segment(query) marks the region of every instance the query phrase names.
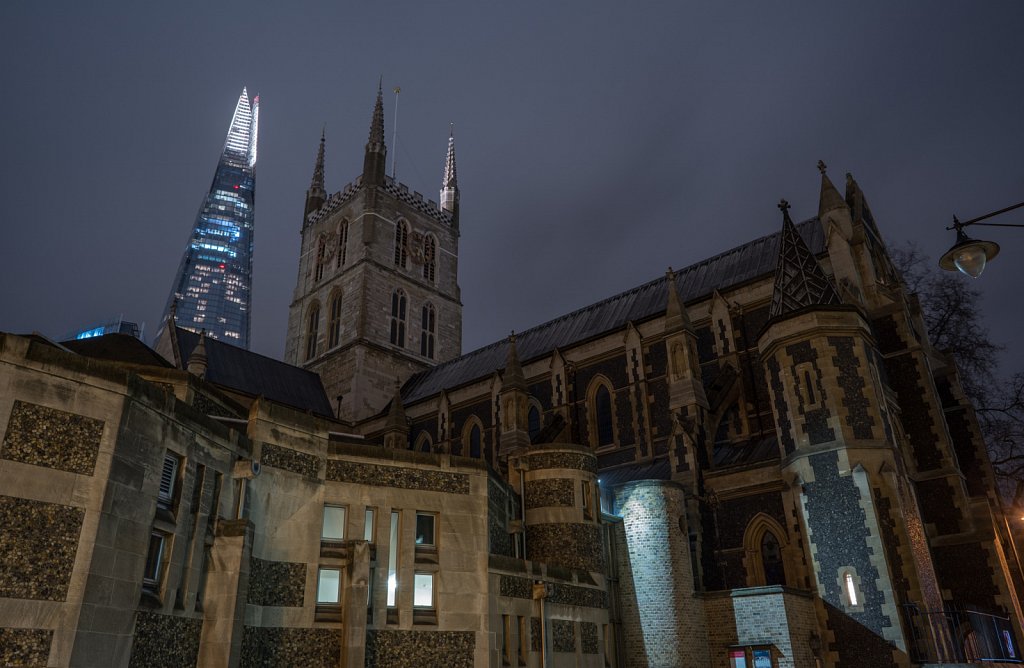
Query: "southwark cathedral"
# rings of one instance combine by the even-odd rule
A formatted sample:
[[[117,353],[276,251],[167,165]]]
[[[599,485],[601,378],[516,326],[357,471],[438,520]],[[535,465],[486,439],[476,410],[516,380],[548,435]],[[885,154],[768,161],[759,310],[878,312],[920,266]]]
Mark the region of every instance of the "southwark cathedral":
[[[333,193],[326,185],[322,138],[300,218],[301,245],[283,362],[259,355],[167,318],[156,351],[122,333],[59,343],[38,336],[0,335],[0,664],[19,666],[311,666],[848,668],[1021,660],[1021,568],[972,406],[965,396],[953,360],[930,343],[917,302],[893,267],[868,198],[851,175],[835,180],[819,162],[820,180],[792,185],[819,198],[816,217],[793,221],[787,202],[763,214],[763,236],[482,348],[464,353],[458,266],[461,224],[454,138],[449,138],[438,203],[386,176],[385,118],[378,92],[360,174]]]

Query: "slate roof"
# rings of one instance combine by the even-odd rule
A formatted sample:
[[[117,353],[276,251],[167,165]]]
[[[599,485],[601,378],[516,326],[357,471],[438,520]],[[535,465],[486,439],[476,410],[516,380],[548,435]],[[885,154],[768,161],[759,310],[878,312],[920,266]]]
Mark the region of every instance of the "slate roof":
[[[333,417],[333,412],[319,377],[316,373],[207,337],[205,343],[207,358],[206,381],[252,396],[260,396],[305,411],[309,411],[322,416]],[[177,327],[176,334],[180,357],[186,363],[198,342],[199,334]]]
[[[516,343],[520,359],[524,362],[548,354],[555,348],[563,348],[623,327],[630,321],[637,323],[665,312],[667,297],[664,276],[525,331],[516,333]],[[707,297],[716,289],[725,290],[760,277],[774,273],[779,259],[781,231],[755,240],[689,266],[676,272],[676,285],[683,302],[695,301]],[[403,403],[407,405],[486,376],[504,367],[508,341],[502,340],[414,375],[404,386],[402,392]],[[817,217],[798,224],[796,228],[814,256],[825,252],[825,238]]]
[[[87,357],[125,363],[170,368],[174,366],[137,338],[128,334],[112,333],[105,335],[83,339],[74,339],[62,342],[61,345],[73,352]]]

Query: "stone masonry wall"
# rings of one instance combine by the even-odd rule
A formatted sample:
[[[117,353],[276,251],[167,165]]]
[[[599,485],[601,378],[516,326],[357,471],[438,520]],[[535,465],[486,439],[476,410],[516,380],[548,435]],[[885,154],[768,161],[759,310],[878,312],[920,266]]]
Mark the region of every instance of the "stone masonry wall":
[[[202,618],[194,618],[139,612],[137,616],[131,656],[129,664],[130,668],[180,668],[196,665],[203,622]]]
[[[366,668],[385,668],[395,666],[442,666],[446,668],[472,668],[475,649],[475,634],[471,632],[456,631],[369,630],[367,634],[366,661]]]
[[[271,666],[292,666],[306,668],[333,668],[339,665],[341,657],[341,630],[318,628],[297,628],[255,627],[245,626],[243,633],[240,668],[261,668]]]
[[[345,461],[332,460],[327,462],[327,480],[332,481],[393,487],[416,490],[425,490],[461,494],[470,494],[469,476],[464,474],[369,464],[363,464]]]
[[[92,476],[104,425],[102,421],[22,401],[15,400],[0,454],[0,459],[4,459]]]
[[[9,628],[0,628],[0,666],[14,666],[39,667],[47,665],[53,634],[53,630],[37,629]]]
[[[256,605],[269,606],[299,607],[303,606],[307,564],[266,560],[253,557],[251,562],[247,603]]]
[[[66,600],[84,515],[83,509],[62,505],[4,496],[0,496],[0,567],[0,597],[56,601]]]
[[[818,633],[812,598],[784,592],[779,586],[753,589],[738,590],[729,595],[715,595],[705,600],[711,664],[714,668],[729,668],[728,650],[731,646],[772,644],[776,650],[777,668],[801,668],[815,665],[809,642],[811,632]]]

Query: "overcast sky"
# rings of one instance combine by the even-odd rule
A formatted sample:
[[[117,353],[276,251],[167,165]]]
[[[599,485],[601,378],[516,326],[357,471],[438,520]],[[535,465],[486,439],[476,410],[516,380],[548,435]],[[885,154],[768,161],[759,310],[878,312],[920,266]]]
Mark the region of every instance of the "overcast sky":
[[[396,154],[398,179],[436,201],[450,121],[455,123],[461,200],[460,270],[466,351],[583,306],[780,228],[777,200],[787,197],[798,220],[816,215],[819,177],[814,163],[822,158],[840,189],[847,170],[856,175],[890,244],[913,240],[936,259],[955,239],[943,226],[1024,200],[1024,4],[1017,2],[489,2],[88,3],[5,0],[0,9],[0,330],[63,336],[73,329],[116,316],[144,323],[152,338],[199,205],[209,185],[241,87],[261,96],[257,175],[252,349],[280,359],[297,264],[301,215],[321,127],[327,124],[327,189],[334,193],[359,174],[378,77],[383,74],[389,159]],[[1004,251],[977,282],[994,340],[1018,348],[1005,356],[1006,368],[1023,369],[1024,229],[972,228],[976,236],[999,241]],[[402,87],[395,148],[394,86]],[[1024,223],[1024,209],[995,222]]]

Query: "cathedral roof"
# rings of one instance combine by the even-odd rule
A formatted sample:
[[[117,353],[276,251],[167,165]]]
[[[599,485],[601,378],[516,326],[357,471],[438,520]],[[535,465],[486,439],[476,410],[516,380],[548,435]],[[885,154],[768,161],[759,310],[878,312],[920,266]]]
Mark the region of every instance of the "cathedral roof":
[[[525,362],[547,354],[556,348],[564,348],[623,327],[629,322],[637,323],[664,313],[667,301],[667,282],[663,276],[649,282],[515,335],[519,358]],[[782,232],[778,232],[752,241],[677,271],[675,277],[677,289],[684,302],[692,302],[708,296],[716,289],[722,291],[773,273],[778,262]],[[484,377],[503,367],[507,350],[506,341],[502,340],[471,352],[412,376],[403,388],[403,400],[406,405]],[[811,252],[817,255],[825,252],[824,235],[816,217],[795,226]]]
[[[206,336],[205,344],[207,360],[206,381],[252,396],[262,396],[276,402],[324,416],[334,416],[319,376],[315,373]],[[187,360],[197,346],[200,334],[178,327],[175,332],[181,360]]]

